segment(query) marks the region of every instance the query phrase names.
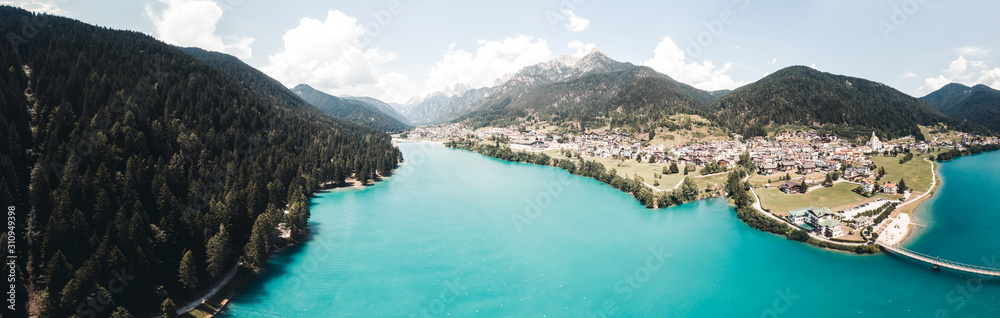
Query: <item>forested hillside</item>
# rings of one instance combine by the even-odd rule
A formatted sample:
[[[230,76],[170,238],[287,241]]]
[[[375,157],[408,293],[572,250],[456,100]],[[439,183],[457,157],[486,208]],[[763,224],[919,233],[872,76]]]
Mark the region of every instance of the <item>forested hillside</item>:
[[[304,84],[299,84],[291,90],[305,101],[313,105],[330,116],[354,122],[383,131],[390,132],[402,132],[412,127],[376,109],[372,106],[360,101],[344,99],[324,93]]]
[[[634,67],[623,71],[588,74],[577,79],[540,86],[529,91],[519,98],[508,103],[502,108],[476,111],[467,115],[464,122],[474,127],[511,125],[525,119],[541,120],[554,125],[562,125],[577,129],[585,127],[600,127],[609,125],[613,128],[623,128],[635,132],[647,132],[661,125],[666,118],[677,113],[703,114],[704,103],[687,93],[689,86],[681,84],[647,67]]]
[[[990,129],[994,132],[1000,132],[1000,91],[982,84],[970,87],[956,83],[952,83],[920,99],[932,104],[938,110],[947,116],[959,120],[982,125]]]
[[[179,304],[204,290],[239,262],[253,269],[262,265],[266,254],[284,241],[274,229],[284,222],[292,240],[302,239],[309,214],[308,197],[322,181],[390,174],[401,157],[386,134],[329,117],[303,106],[295,107],[277,102],[280,91],[255,91],[264,87],[251,78],[234,78],[180,51],[141,33],[94,27],[69,19],[31,13],[10,7],[0,7],[0,30],[11,30],[12,45],[0,45],[0,126],[4,133],[0,141],[0,198],[15,207],[18,238],[19,305],[30,304],[31,313],[45,317],[106,316],[119,309],[139,315],[157,312],[167,298]],[[125,286],[108,287],[111,279],[125,280]]]
[[[926,103],[883,84],[863,79],[820,72],[806,66],[797,66],[783,69],[756,82],[737,89],[714,103],[710,108],[713,120],[735,132],[746,135],[764,135],[769,125],[796,124],[821,126],[829,132],[848,138],[854,138],[870,134],[873,130],[889,139],[912,135],[922,137],[918,125],[932,125],[943,122],[953,129],[974,133],[989,134],[987,130],[981,126],[962,122],[946,117]]]

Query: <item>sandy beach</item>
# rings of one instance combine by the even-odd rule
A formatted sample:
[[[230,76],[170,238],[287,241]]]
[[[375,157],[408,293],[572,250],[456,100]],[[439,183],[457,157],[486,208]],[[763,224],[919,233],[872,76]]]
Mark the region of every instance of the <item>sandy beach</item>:
[[[880,243],[892,246],[896,245],[903,241],[907,236],[911,219],[908,213],[902,213],[895,217],[878,238]]]

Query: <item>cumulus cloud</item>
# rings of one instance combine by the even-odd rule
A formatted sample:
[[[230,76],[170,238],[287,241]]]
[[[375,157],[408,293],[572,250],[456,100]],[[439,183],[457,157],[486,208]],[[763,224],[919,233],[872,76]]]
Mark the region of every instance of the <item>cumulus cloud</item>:
[[[963,56],[959,56],[959,58],[951,62],[948,68],[943,70],[941,75],[925,79],[924,84],[919,88],[917,93],[921,95],[927,94],[937,90],[950,83],[958,83],[970,86],[981,84],[989,86],[995,89],[1000,89],[1000,68],[991,68],[985,61],[977,60],[968,60]],[[966,51],[975,52],[976,50],[969,49]]]
[[[6,5],[18,7],[30,11],[41,13],[45,13],[54,15],[67,16],[71,13],[61,8],[58,3],[54,3],[51,1],[25,1],[21,0],[15,1],[8,1],[4,0],[0,1],[0,5]]]
[[[513,73],[526,66],[533,65],[550,59],[551,51],[545,41],[528,36],[507,37],[501,41],[493,41],[479,40],[477,49],[473,52],[457,49],[455,43],[449,46],[442,59],[433,66],[425,84],[425,93],[442,90],[460,84],[476,87],[492,86],[497,79],[506,74]]]
[[[710,61],[688,63],[685,54],[670,37],[665,37],[654,50],[654,56],[642,64],[670,76],[675,79],[701,89],[711,91],[725,89],[733,89],[748,83],[735,81],[732,77],[726,74],[732,67],[731,63],[725,63],[722,67],[718,67]]]
[[[955,50],[958,54],[962,56],[983,57],[987,56],[992,50],[980,47],[974,46],[965,47],[959,48]]]
[[[914,78],[919,77],[919,75],[915,73],[911,72],[907,72],[901,75],[901,76],[905,78]]]
[[[324,20],[309,18],[302,18],[296,27],[287,31],[283,36],[283,47],[281,51],[268,57],[268,64],[260,69],[289,87],[304,83],[319,90],[338,95],[343,94],[374,97],[391,101],[404,101],[412,92],[412,86],[406,76],[398,73],[383,72],[380,67],[398,57],[394,52],[385,52],[377,48],[365,48],[361,46],[365,32],[363,27],[356,18],[348,16],[339,11],[330,10]]]
[[[815,70],[818,70],[818,67],[816,63],[812,63],[809,67]]]
[[[581,58],[585,56],[593,50],[596,49],[596,44],[592,43],[584,43],[580,41],[573,41],[568,44],[568,48],[576,51],[570,56]]]
[[[192,46],[214,51],[224,52],[243,59],[251,58],[252,54],[250,46],[255,40],[251,37],[224,37],[215,34],[216,26],[223,14],[223,9],[213,1],[207,0],[159,0],[168,6],[161,12],[156,12],[152,5],[146,5],[146,14],[153,22],[156,34],[159,39],[168,43],[181,46]]]
[[[775,65],[776,64],[778,60],[777,58],[773,58],[770,63],[771,65]]]
[[[564,26],[569,30],[575,32],[581,32],[587,29],[591,22],[587,19],[577,16],[572,10],[567,9],[563,11],[564,15],[568,18],[568,23]]]

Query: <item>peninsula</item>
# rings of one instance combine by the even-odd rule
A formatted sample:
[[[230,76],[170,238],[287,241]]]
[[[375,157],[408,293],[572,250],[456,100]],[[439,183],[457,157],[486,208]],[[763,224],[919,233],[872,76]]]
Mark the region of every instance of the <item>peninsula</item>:
[[[575,174],[592,177],[633,195],[641,203],[653,209],[711,197],[729,196],[741,211],[741,219],[756,228],[822,247],[864,253],[877,252],[876,243],[894,246],[903,241],[914,223],[913,211],[923,201],[929,198],[939,183],[935,170],[935,160],[949,160],[957,153],[976,153],[1000,148],[1000,139],[951,131],[924,129],[928,134],[919,140],[911,136],[884,141],[873,132],[869,138],[861,140],[846,140],[833,135],[804,131],[778,131],[768,137],[758,136],[746,139],[735,133],[728,139],[717,136],[706,141],[671,142],[663,139],[637,139],[612,129],[561,134],[545,128],[512,127],[470,128],[457,123],[416,128],[405,135],[408,139],[445,141],[446,146],[468,150],[505,160],[556,166]],[[745,208],[739,200],[751,200]],[[674,134],[692,135],[691,131]]]

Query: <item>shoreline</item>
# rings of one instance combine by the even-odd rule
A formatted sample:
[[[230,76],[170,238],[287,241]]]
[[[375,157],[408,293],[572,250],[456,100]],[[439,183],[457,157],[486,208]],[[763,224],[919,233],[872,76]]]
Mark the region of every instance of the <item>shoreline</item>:
[[[905,245],[911,243],[918,238],[925,231],[915,231],[914,228],[918,225],[922,225],[926,228],[930,224],[929,217],[922,217],[924,213],[931,213],[929,209],[924,209],[922,214],[917,212],[927,202],[932,200],[937,195],[937,190],[944,185],[943,176],[937,172],[940,168],[940,164],[936,161],[925,159],[931,162],[932,166],[932,178],[933,176],[932,186],[921,196],[904,203],[907,207],[902,209],[898,209],[890,216],[894,219],[902,214],[908,214],[908,223],[906,231],[903,235],[894,245]]]
[[[202,306],[207,304],[210,300],[223,290],[230,289],[225,297],[218,299],[219,307],[210,312],[206,311],[200,311],[205,314],[203,317],[212,317],[217,315],[225,309],[235,295],[242,291],[244,280],[258,274],[253,272],[241,274],[235,273],[242,271],[238,265],[232,269],[228,279],[209,290],[210,295],[206,294],[196,300],[197,304],[189,303],[178,309],[177,315],[182,316],[186,316],[198,317],[194,313],[203,309]],[[385,177],[381,177],[366,185],[362,185],[357,179],[353,178],[345,179],[345,186],[321,189],[316,191],[313,196],[323,193],[360,189],[367,188],[391,179],[391,176]],[[275,253],[300,244],[305,242],[299,242],[297,243],[289,243],[271,252],[268,257],[269,262],[271,256]],[[240,279],[235,281],[230,278],[237,275],[243,275]],[[188,311],[181,312],[181,309],[190,307]],[[402,166],[401,162],[398,166]]]

